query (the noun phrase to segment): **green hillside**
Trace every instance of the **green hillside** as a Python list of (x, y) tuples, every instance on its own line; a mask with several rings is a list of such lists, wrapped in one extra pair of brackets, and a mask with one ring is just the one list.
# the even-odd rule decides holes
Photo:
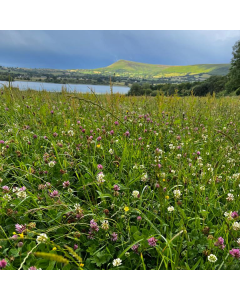
[(136, 78), (159, 78), (166, 77), (170, 78), (175, 77), (200, 76), (206, 78), (206, 75), (225, 75), (229, 72), (230, 64), (202, 64), (183, 66), (176, 66), (162, 65), (148, 64), (135, 62), (124, 60), (120, 60), (105, 68), (101, 68), (89, 70), (78, 70), (79, 72), (87, 74), (115, 75), (116, 76), (124, 76)]

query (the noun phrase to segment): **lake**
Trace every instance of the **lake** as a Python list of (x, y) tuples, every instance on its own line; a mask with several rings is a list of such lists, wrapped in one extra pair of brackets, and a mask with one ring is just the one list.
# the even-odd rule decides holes
[[(110, 86), (101, 85), (81, 84), (59, 84), (55, 83), (35, 82), (19, 81), (15, 81), (13, 82), (12, 83), (12, 87), (17, 87), (21, 90), (31, 89), (36, 90), (45, 90), (51, 92), (61, 92), (63, 86), (70, 92), (79, 92), (83, 93), (90, 92), (91, 94), (91, 89), (97, 94), (101, 94), (110, 93)], [(117, 93), (126, 94), (129, 90), (131, 88), (124, 86), (113, 86), (113, 93)], [(2, 84), (8, 86), (10, 84), (6, 81), (0, 81), (0, 87), (1, 89)]]

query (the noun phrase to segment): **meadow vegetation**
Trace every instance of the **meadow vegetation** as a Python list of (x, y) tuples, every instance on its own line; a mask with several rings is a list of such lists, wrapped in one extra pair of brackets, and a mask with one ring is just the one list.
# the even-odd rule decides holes
[(69, 93), (65, 90), (60, 93), (51, 93), (44, 91), (21, 91), (4, 87), (0, 92), (0, 269), (9, 270), (96, 269), (183, 270), (240, 269), (240, 245), (239, 195), (240, 179), (239, 167), (240, 159), (240, 97), (192, 96), (181, 97), (176, 93), (168, 97), (162, 93), (153, 97), (112, 94), (101, 95)]

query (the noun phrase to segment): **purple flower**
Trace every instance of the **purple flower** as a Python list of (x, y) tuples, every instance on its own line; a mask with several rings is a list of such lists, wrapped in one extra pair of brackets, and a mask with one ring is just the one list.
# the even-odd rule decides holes
[(97, 136), (97, 141), (100, 141), (102, 139), (100, 135), (98, 138)]
[(6, 143), (2, 140), (0, 140), (0, 144), (3, 144)]
[(114, 191), (119, 191), (120, 189), (120, 188), (116, 183), (113, 187)]
[(93, 218), (90, 222), (90, 227), (91, 227), (90, 231), (92, 232), (93, 231), (97, 231), (95, 232), (99, 231), (99, 229), (98, 225)]
[(225, 247), (224, 243), (224, 239), (221, 237), (219, 237), (217, 241), (217, 242), (214, 243), (214, 246), (216, 246), (220, 249), (224, 249)]
[(240, 257), (240, 250), (238, 249), (233, 249), (229, 251), (230, 255), (232, 255), (234, 257), (239, 259)]
[(235, 210), (233, 213), (232, 211), (231, 217), (233, 218), (237, 218), (239, 216), (237, 212)]
[(152, 237), (148, 239), (148, 242), (149, 246), (154, 247), (156, 246), (157, 239), (156, 239), (153, 237)]
[(50, 197), (57, 197), (59, 193), (57, 192), (59, 191), (55, 190), (51, 193), (50, 192)]
[(137, 218), (138, 221), (141, 221), (142, 219), (141, 215), (140, 217), (139, 215)]
[(36, 139), (37, 137), (36, 133), (35, 135), (34, 133), (33, 138)]
[(54, 132), (53, 135), (55, 137), (59, 136), (58, 135), (58, 133)]
[(64, 181), (63, 184), (64, 189), (65, 188), (69, 186), (70, 184), (70, 182), (68, 181)]
[(3, 186), (2, 189), (7, 192), (10, 190), (8, 186)]
[(26, 189), (26, 187), (24, 186), (20, 188), (19, 191), (25, 191)]
[(138, 253), (138, 250), (139, 244), (134, 244), (136, 245), (133, 245), (131, 249), (136, 253)]
[(78, 245), (76, 244), (74, 244), (74, 250), (78, 249)]
[(102, 168), (104, 167), (100, 164), (96, 167), (100, 170), (104, 169)]
[(130, 136), (130, 135), (129, 131), (127, 131), (123, 134), (128, 137)]
[(15, 225), (15, 229), (18, 233), (22, 233), (25, 229), (26, 231), (26, 225), (24, 225), (17, 224)]
[(116, 240), (117, 242), (118, 236), (114, 231), (112, 234), (111, 240), (115, 242)]
[(112, 129), (110, 132), (111, 135), (114, 135), (114, 131)]
[(32, 266), (27, 270), (36, 270), (38, 269), (34, 266)]
[(7, 262), (4, 258), (3, 260), (0, 260), (0, 268), (5, 268), (7, 266)]
[(117, 121), (114, 122), (115, 125), (119, 125), (119, 122)]
[(55, 111), (51, 110), (51, 114), (54, 114), (54, 112)]

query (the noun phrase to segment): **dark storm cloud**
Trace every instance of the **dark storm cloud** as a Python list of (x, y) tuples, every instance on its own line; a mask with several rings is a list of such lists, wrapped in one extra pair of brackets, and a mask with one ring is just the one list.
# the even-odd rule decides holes
[(240, 39), (240, 31), (0, 31), (0, 65), (36, 68), (57, 68), (62, 69), (73, 68), (94, 68), (106, 66), (120, 59), (156, 64), (181, 65), (208, 63), (230, 63), (231, 57), (232, 47), (236, 41)]

